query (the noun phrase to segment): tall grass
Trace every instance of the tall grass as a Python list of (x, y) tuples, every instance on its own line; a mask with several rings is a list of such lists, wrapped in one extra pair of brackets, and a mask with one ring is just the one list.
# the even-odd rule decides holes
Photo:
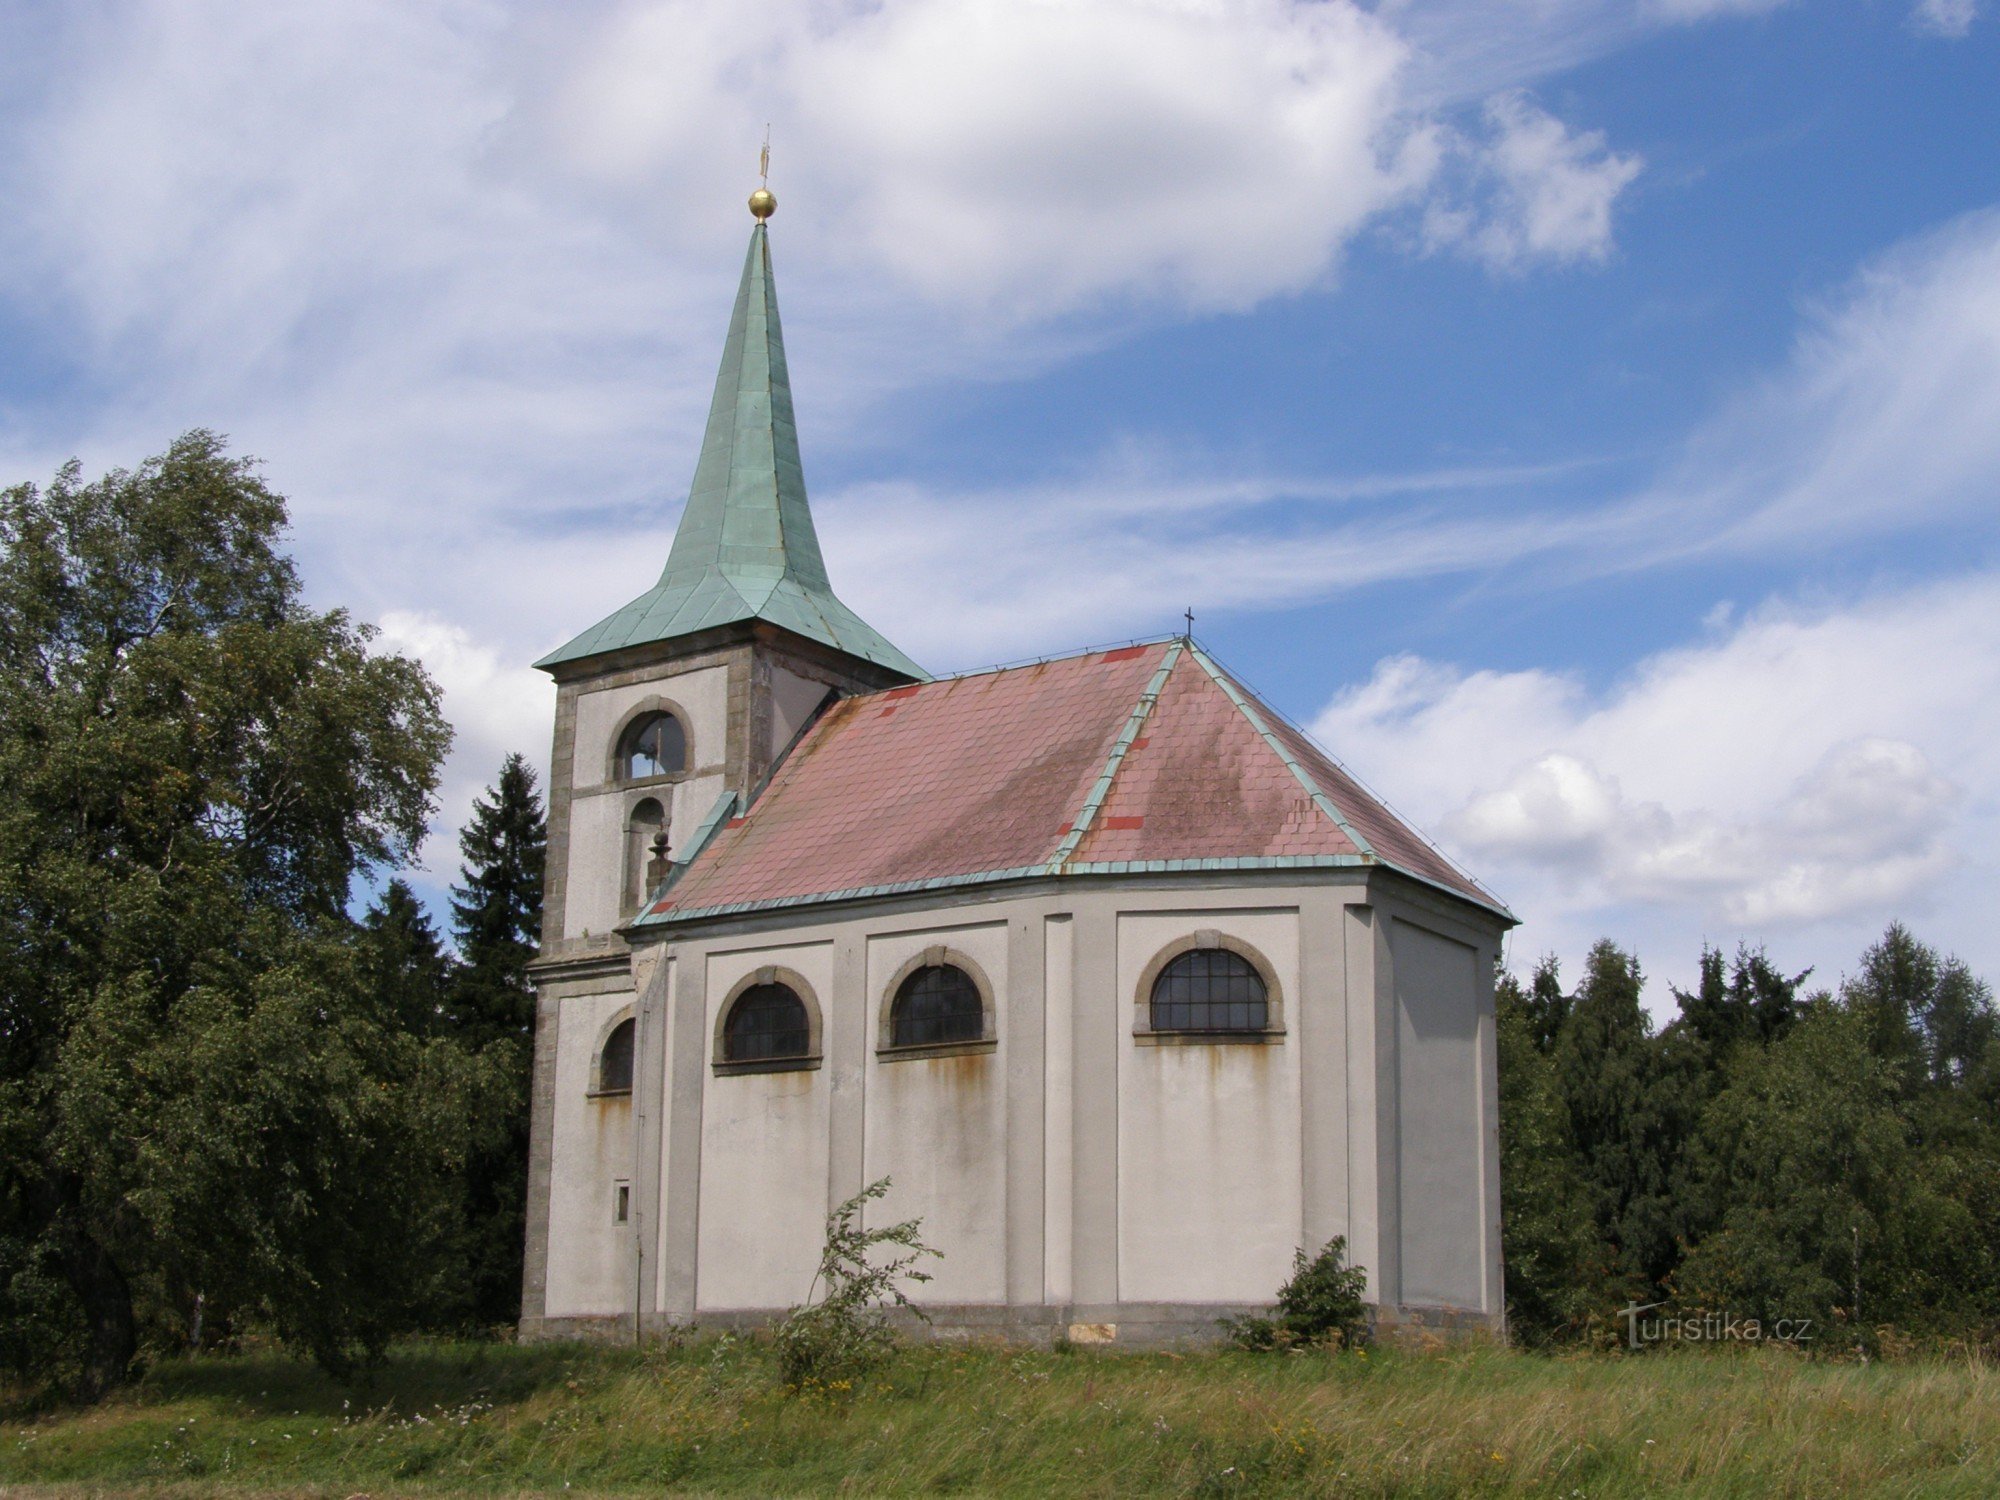
[(1221, 1352), (1145, 1355), (932, 1346), (912, 1348), (858, 1389), (785, 1395), (767, 1347), (726, 1338), (640, 1352), (583, 1346), (430, 1345), (397, 1350), (367, 1384), (347, 1388), (278, 1355), (169, 1362), (102, 1408), (0, 1423), (0, 1494), (234, 1493), (327, 1496), (457, 1493), (1220, 1495), (1991, 1495), (2000, 1492), (2000, 1384), (1979, 1360), (1848, 1365), (1767, 1349), (1549, 1358), (1490, 1348), (1288, 1356)]

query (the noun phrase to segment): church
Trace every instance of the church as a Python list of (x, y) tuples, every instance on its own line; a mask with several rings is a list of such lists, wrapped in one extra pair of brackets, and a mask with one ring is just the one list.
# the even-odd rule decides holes
[(1382, 1322), (1500, 1328), (1503, 1314), (1493, 973), (1511, 914), (1186, 634), (958, 676), (932, 677), (837, 598), (821, 555), (804, 483), (767, 236), (774, 199), (762, 189), (692, 486), (659, 582), (537, 663), (557, 684), (535, 1046), (522, 1333), (526, 1337), (765, 1323), (808, 1297), (830, 1208), (886, 1177), (885, 1219), (917, 1218), (941, 1257), (916, 1295), (940, 1331), (1139, 1345), (1214, 1335), (1218, 1317), (1270, 1305), (1297, 1251), (1343, 1235)]

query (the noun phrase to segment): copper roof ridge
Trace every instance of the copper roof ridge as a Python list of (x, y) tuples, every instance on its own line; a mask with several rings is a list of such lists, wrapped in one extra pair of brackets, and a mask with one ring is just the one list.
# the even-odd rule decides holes
[[(1274, 707), (1255, 688), (1222, 665), (1199, 643), (1193, 644), (1193, 654), (1220, 684), (1232, 684), (1325, 758), (1393, 818), (1397, 824), (1443, 862), (1445, 866), (1486, 897), (1495, 909), (1512, 919), (1512, 911), (1500, 897), (1442, 850), (1417, 823), (1406, 816), (1307, 730)], [(1373, 857), (1403, 874), (1435, 886), (1440, 882), (1377, 854)], [(1372, 846), (1355, 831), (1349, 831), (1358, 848), (1373, 854)], [(1346, 830), (1347, 818), (1337, 815), (1336, 822)], [(1275, 745), (1289, 766), (1293, 759)], [(1268, 739), (1269, 732), (1258, 726)]]
[(1324, 789), (1317, 784), (1274, 735), (1258, 710), (1263, 708), (1282, 720), (1278, 714), (1253, 693), (1241, 686), (1201, 648), (1196, 647), (1193, 653), (1196, 660), (1294, 777), (1315, 805), (1350, 841), (1358, 853), (1367, 858), (1380, 858), (1370, 841), (1357, 829)]
[(1107, 797), (1128, 752), (1155, 707), (1167, 680), (1187, 644), (1183, 638), (1175, 637), (1171, 642), (1115, 740), (1100, 774), (1049, 860), (1049, 873), (1059, 873), (1080, 845)]
[(953, 673), (935, 674), (917, 683), (894, 686), (850, 695), (855, 702), (912, 687), (929, 687), (1033, 667), (1077, 660), (1084, 657), (1137, 647), (1155, 646), (1188, 641), (1185, 635), (1171, 634), (1095, 644), (1056, 654), (1027, 658), (968, 669)]

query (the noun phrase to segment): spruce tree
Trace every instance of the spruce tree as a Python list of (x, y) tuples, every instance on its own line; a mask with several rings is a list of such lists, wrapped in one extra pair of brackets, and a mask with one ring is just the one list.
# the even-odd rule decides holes
[(409, 885), (399, 878), (391, 880), (362, 919), (365, 977), (373, 993), (408, 1030), (423, 1036), (436, 1032), (443, 1024), (451, 966), (431, 919)]
[[(1533, 1346), (1577, 1336), (1594, 1325), (1605, 1325), (1618, 1301), (1607, 1292), (1605, 1269), (1610, 1257), (1599, 1239), (1582, 1163), (1576, 1150), (1545, 1033), (1548, 994), (1525, 990), (1511, 974), (1502, 974), (1496, 984), (1499, 1121), (1503, 1238), (1508, 1325), (1513, 1338)], [(1536, 967), (1535, 991), (1556, 986), (1556, 962), (1552, 956)]]
[(532, 770), (518, 753), (507, 756), (496, 785), (474, 803), (473, 817), (461, 834), (462, 884), (453, 891), (453, 924), (461, 959), (452, 986), (450, 1008), (454, 1029), (488, 1064), (493, 1093), (466, 1167), (464, 1304), (446, 1316), (485, 1327), (512, 1321), (518, 1316), (523, 1258), (534, 1001), (527, 968), (538, 950), (546, 834), (543, 811)]
[(1679, 1079), (1688, 1064), (1655, 1036), (1641, 1001), (1643, 977), (1637, 957), (1602, 939), (1587, 954), (1584, 979), (1570, 1000), (1553, 1053), (1557, 1086), (1567, 1108), (1572, 1138), (1582, 1159), (1599, 1236), (1614, 1248), (1624, 1271), (1655, 1287), (1670, 1273), (1677, 1257), (1672, 1182), (1679, 1145), (1693, 1124)]
[(532, 1038), (535, 1005), (526, 970), (539, 948), (546, 835), (544, 816), (532, 769), (518, 752), (507, 756), (495, 786), (475, 801), (472, 820), (461, 833), (462, 885), (453, 889), (453, 926), (461, 962), (453, 998), (457, 1029), (467, 1041), (480, 1045), (499, 1037)]

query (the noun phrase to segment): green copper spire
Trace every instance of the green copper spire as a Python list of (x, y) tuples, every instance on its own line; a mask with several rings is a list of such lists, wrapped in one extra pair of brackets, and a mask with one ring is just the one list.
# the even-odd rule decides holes
[(740, 621), (759, 619), (917, 679), (928, 675), (836, 598), (830, 586), (807, 501), (767, 240), (765, 214), (753, 231), (694, 478), (665, 570), (655, 587), (535, 664), (545, 667)]

